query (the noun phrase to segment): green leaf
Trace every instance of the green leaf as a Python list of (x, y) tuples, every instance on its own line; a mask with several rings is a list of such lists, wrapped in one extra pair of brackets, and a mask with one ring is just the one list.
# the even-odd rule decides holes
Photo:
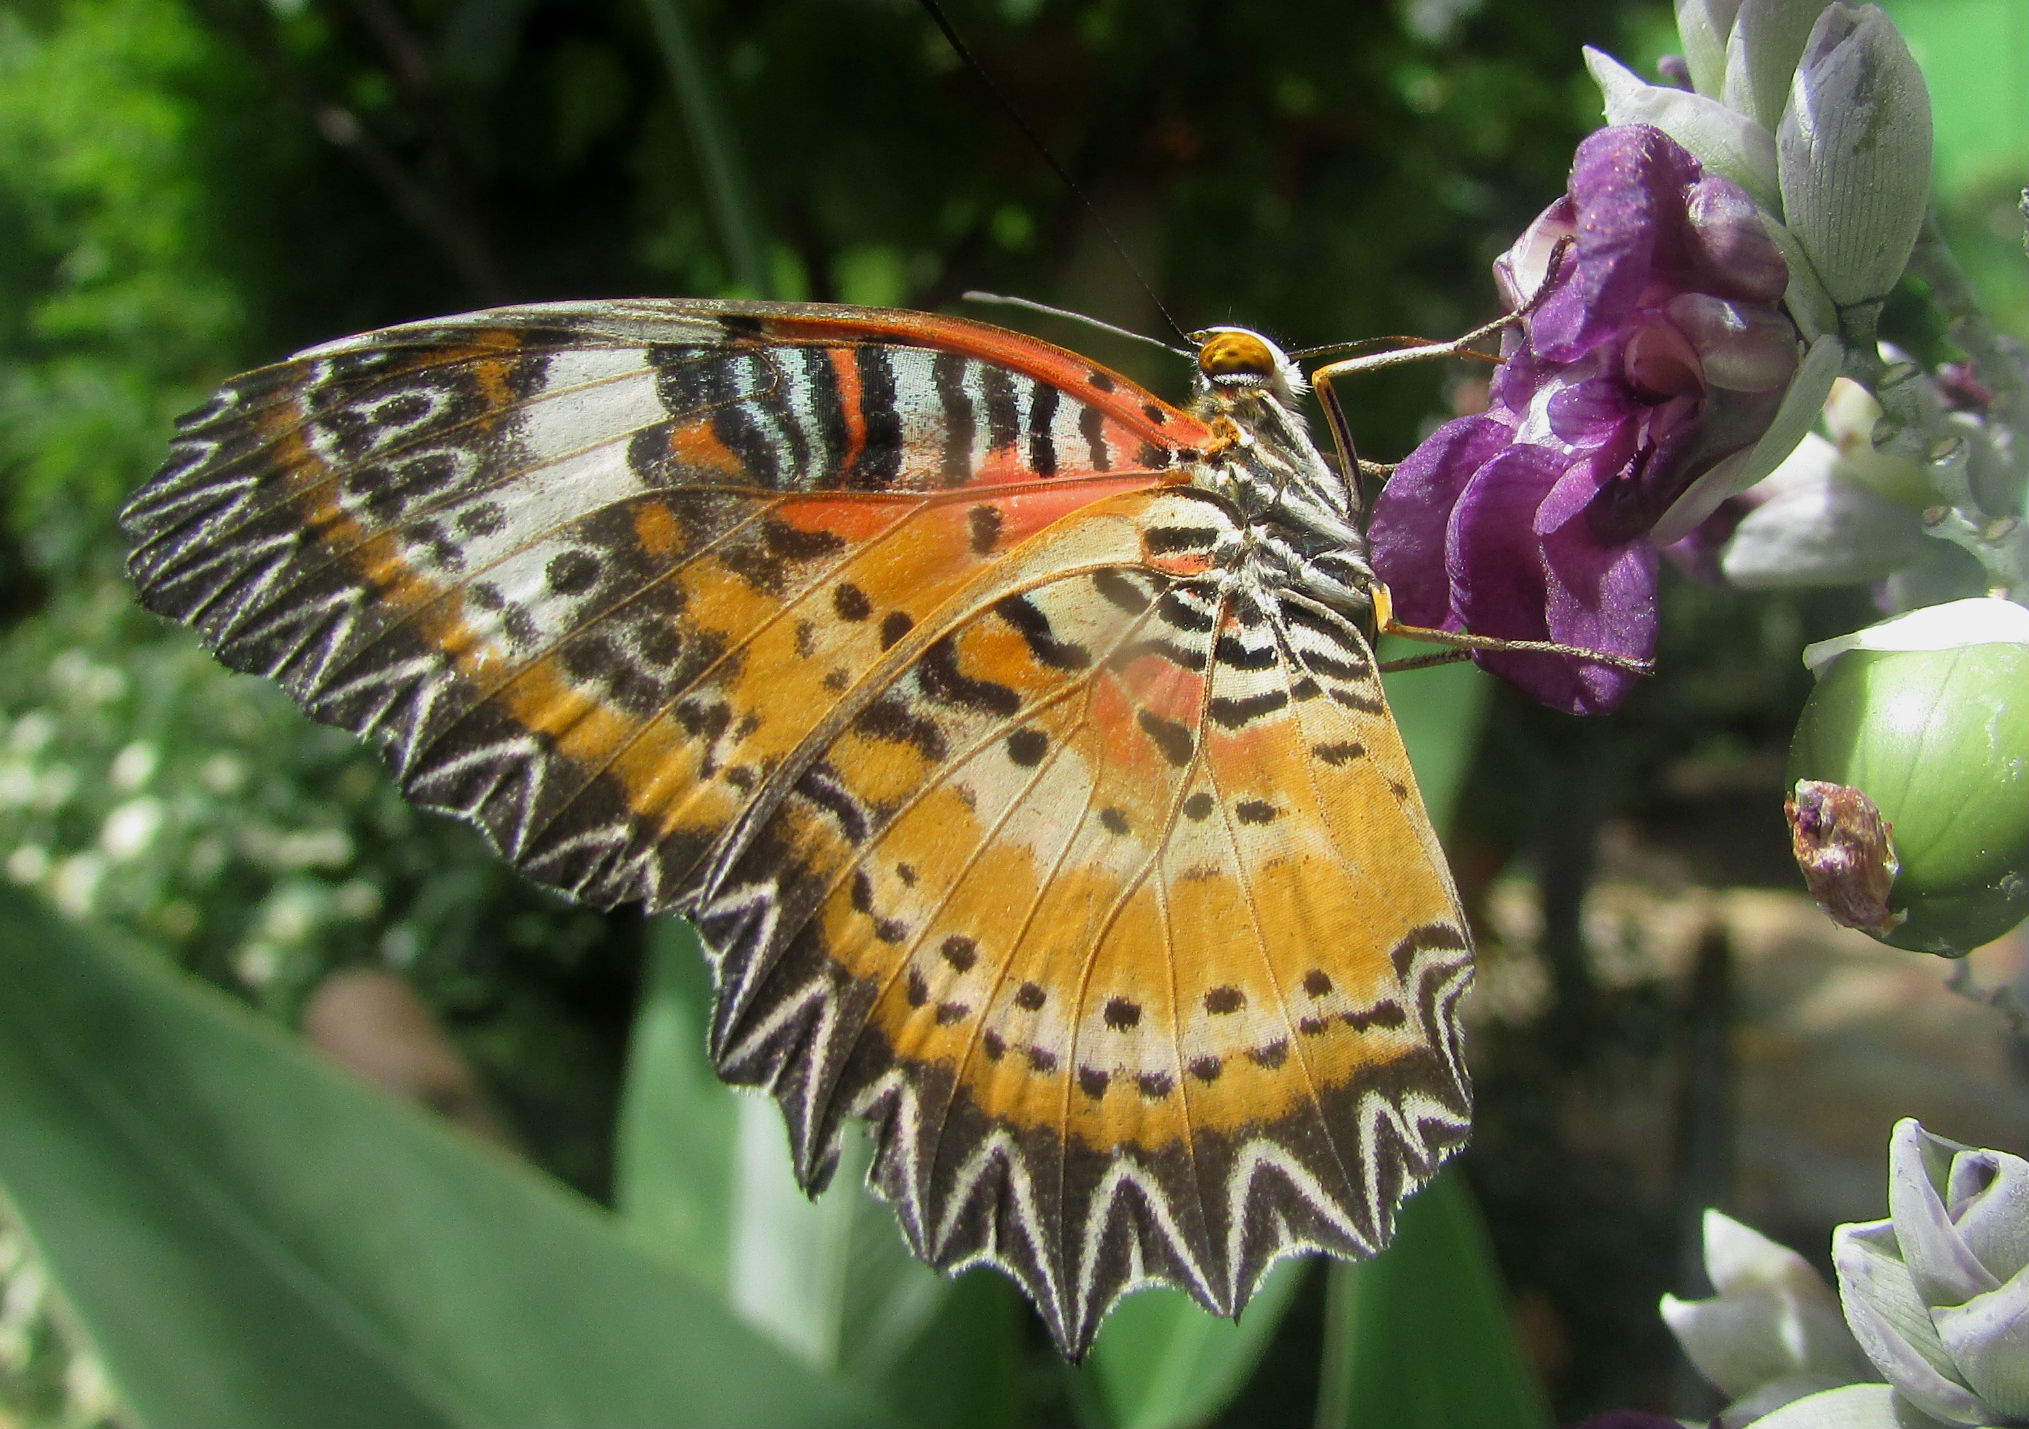
[(1320, 1429), (1442, 1429), (1465, 1424), (1525, 1429), (1554, 1423), (1547, 1403), (1515, 1339), (1497, 1267), (1475, 1204), (1458, 1171), (1443, 1173), (1400, 1209), (1395, 1239), (1383, 1254), (1361, 1265), (1334, 1265), (1328, 1285), (1326, 1342), (1316, 1423)]
[(638, 1244), (608, 1217), (537, 1172), (325, 1066), (286, 1034), (105, 933), (66, 923), (14, 890), (0, 889), (0, 1137), (0, 1184), (137, 1424), (354, 1425), (860, 1424), (891, 1420), (867, 1392), (817, 1374), (726, 1313), (718, 1294)]
[(629, 1043), (627, 1071), (616, 1138), (614, 1206), (632, 1226), (675, 1255), (708, 1285), (729, 1285), (728, 1263), (739, 1109), (733, 1093), (718, 1080), (705, 1051), (710, 1002), (709, 976), (696, 935), (688, 922), (672, 917), (655, 919), (649, 926), (647, 969)]
[(1153, 1290), (1128, 1297), (1109, 1316), (1088, 1361), (1111, 1425), (1119, 1429), (1171, 1429), (1205, 1422), (1237, 1392), (1279, 1326), (1305, 1270), (1305, 1261), (1279, 1263), (1265, 1279), (1236, 1324), (1210, 1316), (1179, 1290)]
[[(1442, 831), (1448, 824), (1476, 747), (1489, 689), (1489, 677), (1469, 662), (1461, 662), (1396, 673), (1387, 678), (1388, 699), (1416, 774), (1418, 786), (1434, 826)], [(1428, 653), (1430, 647), (1391, 637), (1379, 653), (1383, 661)]]
[(848, 1131), (831, 1188), (814, 1203), (797, 1187), (779, 1111), (769, 1098), (728, 1088), (717, 1080), (705, 1048), (711, 989), (696, 934), (687, 923), (670, 917), (650, 927), (648, 976), (634, 1030), (618, 1142), (616, 1202), (624, 1215), (717, 1287), (729, 1309), (816, 1368), (842, 1373), (872, 1387), (905, 1423), (989, 1425), (1003, 1422), (1019, 1402), (1014, 1377), (1020, 1354), (1019, 1297), (1004, 1277), (987, 1271), (950, 1283), (910, 1257), (892, 1212), (864, 1189), (867, 1143), (857, 1130)]

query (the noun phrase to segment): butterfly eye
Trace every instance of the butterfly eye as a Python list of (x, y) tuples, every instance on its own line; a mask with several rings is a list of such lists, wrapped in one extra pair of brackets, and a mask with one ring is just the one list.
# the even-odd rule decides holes
[(1214, 382), (1242, 379), (1270, 379), (1278, 372), (1275, 354), (1266, 341), (1253, 333), (1230, 329), (1213, 333), (1201, 345), (1198, 356), (1198, 366), (1205, 379)]

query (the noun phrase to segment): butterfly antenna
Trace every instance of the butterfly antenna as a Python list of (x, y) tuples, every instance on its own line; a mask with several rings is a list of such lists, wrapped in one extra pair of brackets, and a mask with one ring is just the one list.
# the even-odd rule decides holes
[(1089, 315), (1022, 297), (996, 294), (969, 289), (961, 295), (965, 301), (982, 304), (1016, 307), (1085, 325), (1112, 335), (1152, 346), (1166, 353), (1189, 359), (1196, 355), (1190, 350), (1177, 347), (1145, 334), (1121, 327)]
[(1190, 336), (1176, 321), (1148, 281), (1144, 277), (1099, 209), (1054, 155), (1020, 110), (1003, 92), (983, 65), (964, 42), (936, 0), (918, 0), (922, 7), (934, 21), (956, 54), (977, 76), (992, 97), (1055, 175), (1088, 211), (1107, 242), (1148, 297), (1164, 320), (1183, 342), (1191, 343)]

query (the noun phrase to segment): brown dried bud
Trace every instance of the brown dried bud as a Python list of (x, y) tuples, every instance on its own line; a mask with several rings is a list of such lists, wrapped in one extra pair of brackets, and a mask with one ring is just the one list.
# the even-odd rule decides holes
[(1791, 829), (1793, 852), (1811, 893), (1832, 921), (1879, 936), (1894, 930), (1908, 915), (1889, 910), (1888, 897), (1900, 866), (1890, 835), (1891, 829), (1874, 803), (1861, 790), (1834, 783), (1806, 779), (1796, 782), (1794, 797), (1785, 801), (1784, 811)]

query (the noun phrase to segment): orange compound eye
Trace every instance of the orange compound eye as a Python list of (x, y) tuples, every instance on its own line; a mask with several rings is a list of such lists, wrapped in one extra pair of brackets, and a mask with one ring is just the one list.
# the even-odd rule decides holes
[(1212, 333), (1200, 346), (1198, 361), (1200, 372), (1209, 380), (1236, 377), (1272, 378), (1278, 369), (1275, 354), (1266, 341), (1253, 333), (1236, 330), (1226, 330)]

